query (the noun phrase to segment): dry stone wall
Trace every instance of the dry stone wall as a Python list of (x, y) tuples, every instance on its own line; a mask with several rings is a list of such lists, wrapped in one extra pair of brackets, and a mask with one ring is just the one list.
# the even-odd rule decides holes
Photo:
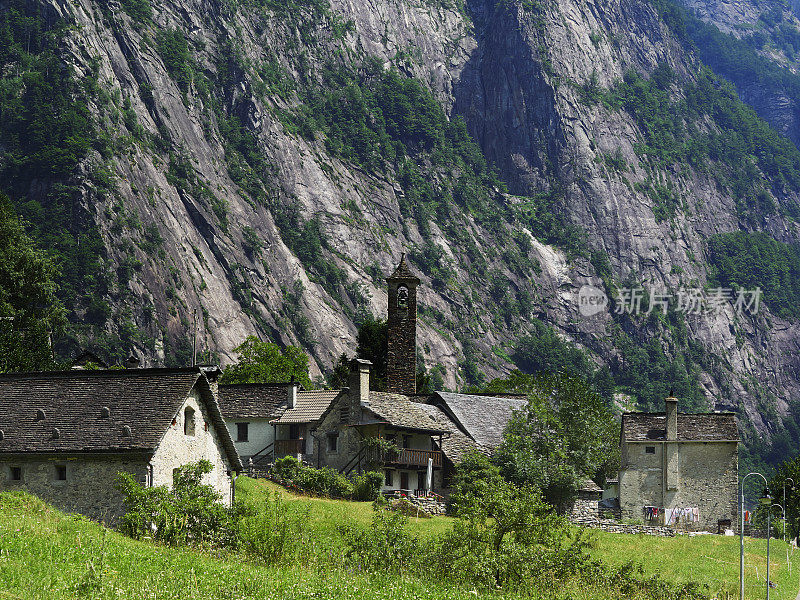
[[(147, 481), (147, 458), (143, 456), (137, 458), (128, 456), (55, 456), (4, 457), (0, 459), (0, 491), (24, 490), (35, 495), (63, 511), (83, 514), (93, 519), (113, 525), (124, 512), (123, 498), (113, 485), (117, 473), (124, 472), (132, 474), (137, 481), (144, 485)], [(16, 481), (12, 480), (12, 468), (18, 468), (22, 480)], [(59, 480), (58, 468), (66, 468), (65, 479)]]

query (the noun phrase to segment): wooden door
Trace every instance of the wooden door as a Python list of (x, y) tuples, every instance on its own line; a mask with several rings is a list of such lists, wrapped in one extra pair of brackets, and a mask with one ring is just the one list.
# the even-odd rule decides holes
[(409, 474), (406, 472), (401, 472), (400, 477), (400, 488), (404, 490), (410, 489), (409, 488)]

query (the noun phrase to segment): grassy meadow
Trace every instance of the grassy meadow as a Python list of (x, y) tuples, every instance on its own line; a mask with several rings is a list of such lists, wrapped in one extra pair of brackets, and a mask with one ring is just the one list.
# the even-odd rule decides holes
[[(0, 493), (0, 600), (81, 598), (104, 599), (296, 599), (343, 600), (505, 598), (514, 599), (521, 596), (500, 592), (488, 594), (420, 578), (377, 575), (357, 572), (351, 568), (343, 554), (339, 526), (348, 523), (369, 524), (372, 514), (371, 503), (306, 498), (283, 492), (292, 510), (308, 511), (304, 535), (310, 549), (302, 561), (270, 567), (232, 553), (173, 548), (131, 540), (79, 516), (62, 514), (31, 496), (16, 492)], [(714, 536), (679, 537), (670, 539), (592, 532), (592, 555), (616, 566), (631, 560), (641, 564), (647, 574), (660, 573), (672, 582), (696, 581), (710, 585), (713, 597), (730, 598), (738, 597), (738, 538)], [(772, 578), (779, 585), (770, 596), (776, 600), (794, 600), (800, 580), (800, 553), (787, 554), (787, 545), (773, 539), (771, 560)], [(614, 600), (621, 597), (618, 591), (568, 582), (557, 590), (532, 590), (523, 597), (546, 600)], [(765, 540), (746, 540), (747, 561), (747, 598), (764, 598)], [(236, 489), (240, 500), (257, 504), (278, 487), (271, 483), (240, 478)], [(432, 537), (452, 526), (449, 517), (410, 519), (409, 530), (420, 537)]]

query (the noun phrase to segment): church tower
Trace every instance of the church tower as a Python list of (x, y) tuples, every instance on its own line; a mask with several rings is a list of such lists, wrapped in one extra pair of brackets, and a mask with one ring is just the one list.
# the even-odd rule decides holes
[(387, 360), (387, 391), (404, 394), (416, 394), (416, 344), (417, 290), (420, 280), (410, 270), (403, 255), (398, 266), (392, 275), (387, 278), (388, 290), (388, 308), (387, 333), (388, 337)]

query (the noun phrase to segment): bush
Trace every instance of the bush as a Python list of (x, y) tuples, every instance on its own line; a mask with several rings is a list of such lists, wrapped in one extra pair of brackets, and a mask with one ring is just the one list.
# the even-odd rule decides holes
[(530, 487), (518, 487), (504, 480), (486, 458), (475, 453), (468, 460), (469, 469), (458, 474), (453, 496), (455, 513), (458, 518), (453, 528), (439, 539), (431, 556), (439, 575), (488, 588), (501, 587), (516, 587), (533, 582), (559, 580), (578, 574), (590, 559), (585, 552), (586, 544), (581, 533), (573, 534), (566, 520), (555, 515), (551, 507), (542, 501), (540, 491)]
[(405, 529), (409, 518), (399, 513), (379, 509), (374, 511), (370, 527), (354, 527), (340, 529), (347, 545), (346, 555), (350, 562), (365, 570), (399, 574), (412, 570), (422, 554), (419, 541)]
[(231, 512), (220, 501), (220, 496), (212, 486), (201, 483), (202, 477), (214, 468), (208, 460), (182, 465), (174, 474), (173, 489), (169, 490), (164, 486), (144, 488), (128, 473), (117, 473), (114, 486), (123, 494), (127, 512), (121, 519), (117, 529), (135, 539), (151, 538), (169, 545), (200, 545), (227, 546), (235, 543), (235, 535), (232, 528)]
[(384, 480), (383, 474), (375, 471), (372, 471), (356, 476), (353, 481), (354, 485), (353, 500), (362, 501), (375, 501), (377, 498)]
[(351, 498), (353, 494), (353, 484), (347, 477), (328, 467), (317, 469), (306, 467), (302, 467), (299, 472), (295, 482), (302, 488), (310, 493), (333, 498)]
[(275, 461), (272, 472), (280, 481), (307, 493), (333, 498), (339, 498), (363, 501), (375, 501), (383, 481), (383, 474), (376, 472), (368, 472), (361, 475), (357, 475), (351, 480), (346, 476), (328, 467), (318, 469), (301, 465), (297, 459), (291, 456), (287, 456)]
[(286, 456), (276, 460), (273, 466), (273, 473), (282, 479), (291, 480), (295, 479), (301, 468), (300, 462), (294, 456)]

